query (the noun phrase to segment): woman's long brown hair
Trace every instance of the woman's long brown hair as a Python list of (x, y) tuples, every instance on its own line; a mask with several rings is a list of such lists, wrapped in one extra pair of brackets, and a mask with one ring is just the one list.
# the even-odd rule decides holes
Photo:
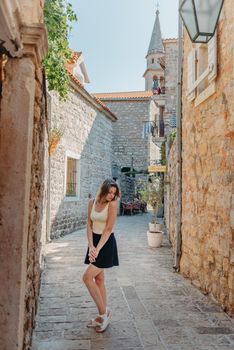
[(99, 199), (106, 196), (109, 192), (110, 188), (112, 187), (116, 188), (115, 198), (114, 196), (113, 200), (118, 200), (116, 199), (120, 197), (120, 192), (119, 187), (115, 181), (111, 179), (106, 179), (101, 185), (99, 192), (98, 190), (98, 195)]

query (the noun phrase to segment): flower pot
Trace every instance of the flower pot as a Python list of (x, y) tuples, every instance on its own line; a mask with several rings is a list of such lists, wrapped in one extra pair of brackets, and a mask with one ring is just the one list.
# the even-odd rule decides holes
[(151, 247), (160, 247), (162, 243), (163, 239), (163, 233), (162, 231), (154, 232), (147, 231), (148, 246), (149, 245)]
[(157, 232), (162, 231), (162, 224), (158, 223), (149, 223), (149, 231), (152, 232)]

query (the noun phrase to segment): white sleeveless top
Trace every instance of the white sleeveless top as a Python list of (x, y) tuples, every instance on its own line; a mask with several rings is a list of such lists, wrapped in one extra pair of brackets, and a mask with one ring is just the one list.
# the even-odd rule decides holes
[(106, 225), (108, 214), (108, 210), (109, 204), (108, 202), (104, 209), (100, 212), (98, 212), (95, 210), (96, 198), (95, 199), (92, 208), (90, 216), (91, 220), (93, 224), (93, 232), (98, 234), (102, 234)]

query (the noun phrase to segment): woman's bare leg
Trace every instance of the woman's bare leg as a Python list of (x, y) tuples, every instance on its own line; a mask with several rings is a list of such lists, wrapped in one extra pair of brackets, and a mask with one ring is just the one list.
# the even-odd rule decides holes
[(99, 288), (94, 280), (99, 274), (103, 272), (103, 270), (91, 264), (90, 264), (86, 270), (83, 276), (83, 280), (88, 290), (96, 305), (100, 315), (101, 315), (105, 314), (106, 310), (106, 306)]
[(98, 287), (100, 291), (100, 293), (102, 297), (103, 303), (105, 307), (106, 310), (107, 302), (106, 295), (105, 280), (104, 275), (104, 271), (100, 272), (95, 278), (95, 282)]

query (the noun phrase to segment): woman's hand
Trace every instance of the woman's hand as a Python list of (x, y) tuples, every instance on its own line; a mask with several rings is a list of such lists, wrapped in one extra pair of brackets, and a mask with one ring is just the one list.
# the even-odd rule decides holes
[(98, 255), (99, 251), (93, 246), (89, 248), (89, 261), (91, 262), (95, 262), (96, 259)]

